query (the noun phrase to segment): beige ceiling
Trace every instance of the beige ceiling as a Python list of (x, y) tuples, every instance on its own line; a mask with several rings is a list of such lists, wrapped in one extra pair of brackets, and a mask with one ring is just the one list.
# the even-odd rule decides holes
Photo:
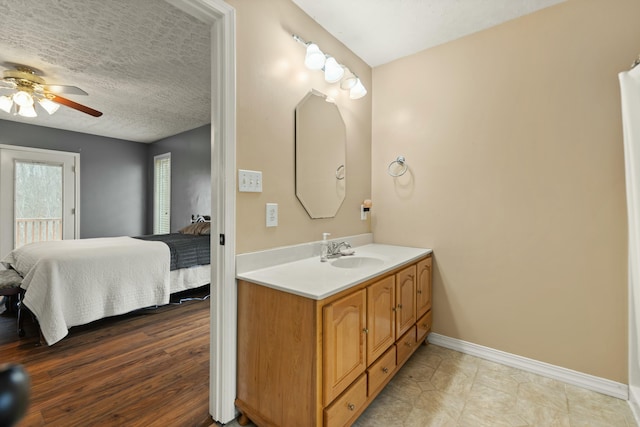
[(39, 109), (37, 118), (23, 118), (0, 111), (0, 119), (11, 120), (140, 142), (151, 142), (210, 123), (210, 27), (162, 0), (0, 0), (0, 72), (5, 69), (1, 64), (6, 62), (25, 64), (41, 70), (47, 83), (77, 86), (88, 92), (88, 96), (64, 95), (70, 99), (103, 112), (103, 117), (95, 118), (63, 106), (52, 116)]
[(321, 0), (292, 0), (302, 9), (335, 37), (347, 46), (370, 66), (374, 67), (437, 45), (465, 36), (546, 7), (560, 3), (566, 0)]

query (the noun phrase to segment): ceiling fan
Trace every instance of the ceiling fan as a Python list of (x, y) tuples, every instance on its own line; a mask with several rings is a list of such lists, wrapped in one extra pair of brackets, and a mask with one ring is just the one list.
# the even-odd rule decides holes
[(61, 93), (75, 95), (89, 95), (85, 91), (75, 86), (47, 84), (41, 76), (41, 72), (31, 67), (17, 64), (8, 64), (14, 68), (3, 71), (3, 76), (0, 82), (0, 90), (14, 90), (12, 94), (0, 96), (0, 108), (6, 112), (13, 112), (25, 117), (36, 117), (35, 104), (40, 105), (50, 114), (54, 113), (60, 104), (95, 117), (100, 117), (103, 113), (59, 95)]

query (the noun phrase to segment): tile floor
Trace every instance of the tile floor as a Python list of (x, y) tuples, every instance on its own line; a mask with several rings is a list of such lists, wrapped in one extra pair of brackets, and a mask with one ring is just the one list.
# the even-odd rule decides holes
[[(537, 375), (430, 344), (419, 349), (356, 422), (354, 427), (427, 427), (431, 426), (474, 427), (529, 427), (637, 427), (627, 402)], [(238, 426), (235, 421), (227, 426)]]

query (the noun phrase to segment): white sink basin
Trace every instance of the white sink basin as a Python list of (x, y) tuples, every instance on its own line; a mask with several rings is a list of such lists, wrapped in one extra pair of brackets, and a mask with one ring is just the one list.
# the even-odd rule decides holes
[(339, 258), (331, 262), (332, 266), (340, 268), (348, 268), (352, 269), (357, 268), (366, 268), (380, 266), (385, 262), (381, 259), (369, 257), (351, 256), (345, 257)]

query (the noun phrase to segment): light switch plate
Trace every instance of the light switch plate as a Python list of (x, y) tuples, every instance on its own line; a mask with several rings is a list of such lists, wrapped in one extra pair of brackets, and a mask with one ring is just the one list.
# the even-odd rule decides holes
[(262, 171), (241, 170), (241, 168), (238, 172), (238, 183), (240, 192), (262, 192)]
[(278, 204), (276, 203), (267, 203), (266, 206), (266, 226), (269, 227), (273, 227), (278, 226)]

